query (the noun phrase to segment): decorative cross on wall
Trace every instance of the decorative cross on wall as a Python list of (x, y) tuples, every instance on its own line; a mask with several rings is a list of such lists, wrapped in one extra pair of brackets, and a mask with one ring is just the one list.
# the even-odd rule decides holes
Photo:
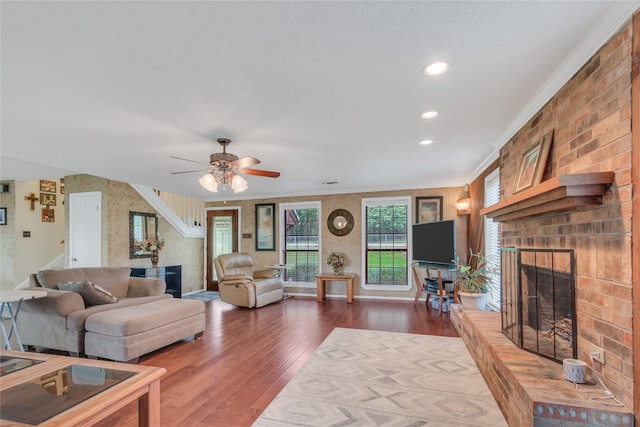
[(35, 196), (35, 194), (31, 192), (29, 196), (24, 196), (24, 199), (31, 202), (30, 210), (33, 211), (35, 210), (35, 202), (39, 200), (39, 198)]

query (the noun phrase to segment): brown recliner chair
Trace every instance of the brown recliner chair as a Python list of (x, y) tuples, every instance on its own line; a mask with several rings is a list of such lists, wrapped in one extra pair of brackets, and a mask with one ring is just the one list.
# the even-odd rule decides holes
[(214, 260), (218, 281), (220, 297), (222, 301), (241, 307), (257, 308), (280, 300), (284, 297), (282, 280), (277, 275), (277, 270), (272, 269), (256, 270), (251, 255), (244, 253), (233, 253), (221, 255)]

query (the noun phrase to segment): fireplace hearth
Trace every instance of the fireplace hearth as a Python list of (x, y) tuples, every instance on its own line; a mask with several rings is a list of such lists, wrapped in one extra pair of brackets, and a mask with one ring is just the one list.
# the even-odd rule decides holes
[(574, 254), (573, 250), (559, 249), (530, 249), (502, 248), (502, 311), (502, 332), (519, 347), (531, 352), (559, 362), (564, 359), (577, 357), (577, 329), (575, 311), (575, 295)]

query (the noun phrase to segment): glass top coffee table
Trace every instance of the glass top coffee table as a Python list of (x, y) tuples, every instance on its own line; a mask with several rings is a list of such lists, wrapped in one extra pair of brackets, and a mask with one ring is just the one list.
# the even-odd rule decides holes
[(67, 425), (92, 424), (104, 418), (134, 400), (138, 400), (139, 426), (159, 426), (160, 378), (166, 373), (166, 369), (146, 366), (42, 354), (0, 351), (0, 372), (2, 379), (0, 386), (0, 426)]

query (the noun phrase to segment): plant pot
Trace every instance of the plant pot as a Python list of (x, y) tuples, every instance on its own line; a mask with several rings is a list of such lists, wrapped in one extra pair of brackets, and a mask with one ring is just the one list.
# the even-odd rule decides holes
[(459, 294), (463, 307), (468, 310), (485, 310), (486, 303), (487, 297), (487, 293), (472, 293), (464, 292), (460, 291)]
[(335, 275), (343, 275), (344, 269), (344, 267), (333, 267), (334, 276)]

